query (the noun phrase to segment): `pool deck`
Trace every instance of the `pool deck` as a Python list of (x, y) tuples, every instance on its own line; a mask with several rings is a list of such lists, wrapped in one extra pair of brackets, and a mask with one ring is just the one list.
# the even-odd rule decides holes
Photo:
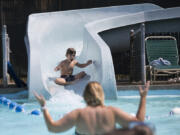
[[(150, 86), (150, 90), (170, 90), (174, 89), (178, 90), (179, 89), (180, 91), (180, 83), (173, 83), (171, 84), (160, 84), (152, 85)], [(27, 88), (18, 88), (14, 85), (10, 85), (10, 86), (7, 87), (9, 88), (2, 88), (4, 87), (0, 86), (0, 94), (11, 94), (27, 90)], [(132, 84), (134, 85), (130, 84), (118, 84), (117, 87), (118, 91), (133, 90), (138, 90), (138, 85)]]
[(10, 85), (10, 86), (7, 87), (9, 88), (2, 88), (4, 87), (0, 86), (0, 94), (12, 94), (23, 91), (27, 90), (27, 88), (18, 88), (14, 85)]
[[(180, 90), (180, 84), (179, 83), (177, 84), (164, 84), (152, 85), (150, 86), (150, 90), (173, 90), (171, 89), (175, 90), (173, 89)], [(140, 85), (117, 85), (117, 87), (118, 91), (133, 90), (138, 90), (138, 86)]]

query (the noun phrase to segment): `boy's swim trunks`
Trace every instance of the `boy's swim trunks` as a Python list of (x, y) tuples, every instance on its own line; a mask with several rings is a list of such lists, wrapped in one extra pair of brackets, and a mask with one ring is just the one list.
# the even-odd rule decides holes
[(61, 75), (61, 78), (63, 78), (68, 82), (74, 81), (75, 80), (75, 76), (73, 75)]

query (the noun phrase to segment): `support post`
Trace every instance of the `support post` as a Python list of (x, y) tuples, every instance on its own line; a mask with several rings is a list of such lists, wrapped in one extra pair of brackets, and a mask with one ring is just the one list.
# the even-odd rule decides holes
[(132, 82), (134, 79), (134, 71), (133, 73), (134, 69), (133, 67), (134, 65), (134, 58), (133, 53), (134, 49), (133, 51), (134, 42), (135, 38), (134, 40), (135, 35), (135, 31), (132, 29), (130, 32), (130, 77), (129, 81)]
[(144, 43), (145, 37), (145, 25), (143, 22), (141, 25), (141, 71), (142, 69), (141, 73), (142, 83), (145, 84), (146, 82), (146, 70), (145, 55), (145, 41)]
[(7, 32), (6, 25), (3, 25), (2, 30), (2, 39), (3, 53), (3, 87), (7, 87), (8, 85), (8, 71), (7, 67), (8, 57), (7, 42)]

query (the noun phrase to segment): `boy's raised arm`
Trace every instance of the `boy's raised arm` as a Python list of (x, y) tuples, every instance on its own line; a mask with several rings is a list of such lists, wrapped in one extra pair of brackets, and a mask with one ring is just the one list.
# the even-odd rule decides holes
[(88, 60), (85, 64), (81, 64), (77, 62), (76, 65), (78, 67), (83, 68), (91, 64), (92, 64), (92, 60)]

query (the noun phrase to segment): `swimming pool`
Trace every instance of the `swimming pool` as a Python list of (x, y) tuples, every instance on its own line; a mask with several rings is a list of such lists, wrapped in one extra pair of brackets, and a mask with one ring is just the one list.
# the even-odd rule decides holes
[[(150, 119), (145, 120), (155, 124), (157, 130), (156, 135), (179, 135), (180, 133), (179, 127), (180, 121), (180, 115), (176, 115), (170, 116), (169, 113), (172, 108), (176, 107), (180, 107), (180, 90), (151, 90), (148, 95), (147, 102), (147, 107), (146, 105), (147, 110), (146, 114)], [(14, 100), (25, 107), (25, 113), (16, 113), (13, 111), (2, 105), (0, 105), (0, 133), (3, 135), (50, 135), (55, 133), (49, 133), (45, 125), (44, 120), (42, 115), (38, 116), (34, 116), (29, 114), (33, 109), (38, 109), (39, 105), (35, 102), (28, 102), (28, 100), (20, 99), (22, 100)], [(85, 106), (82, 97), (75, 94), (71, 91), (66, 91), (58, 94), (48, 101), (47, 100), (47, 105), (52, 116), (56, 120), (63, 116), (66, 113), (76, 108), (83, 107)], [(139, 98), (138, 91), (118, 91), (118, 100), (116, 101), (109, 100), (105, 101), (105, 105), (110, 105), (118, 107), (126, 111), (127, 112), (135, 114), (139, 103)], [(66, 132), (60, 134), (64, 135), (72, 135), (74, 132), (74, 128)]]

